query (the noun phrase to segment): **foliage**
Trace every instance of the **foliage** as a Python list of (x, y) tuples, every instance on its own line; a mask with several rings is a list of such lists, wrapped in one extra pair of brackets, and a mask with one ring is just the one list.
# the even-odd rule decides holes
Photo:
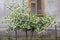
[(30, 11), (27, 5), (26, 4), (25, 0), (22, 0), (22, 5), (18, 5), (14, 4), (16, 6), (11, 5), (13, 6), (8, 7), (10, 11), (10, 16), (9, 14), (6, 18), (5, 16), (5, 21), (8, 25), (9, 26), (9, 30), (18, 30), (29, 31), (30, 30), (35, 31), (39, 31), (39, 32), (46, 29), (46, 27), (47, 27), (55, 23), (55, 19), (53, 17), (45, 15), (43, 17), (39, 17), (34, 14), (29, 15), (29, 11)]
[(54, 17), (45, 15), (46, 16), (41, 17), (37, 17), (37, 27), (36, 25), (37, 29), (36, 31), (38, 32), (45, 31), (46, 31), (46, 28), (50, 26), (51, 28), (52, 25), (56, 25), (56, 21)]
[[(10, 11), (10, 15), (9, 15), (5, 17), (5, 21), (8, 25), (9, 26), (9, 30), (16, 30), (14, 29), (20, 30), (21, 29), (25, 31), (27, 28), (28, 30), (30, 26), (28, 25), (29, 15), (29, 9), (27, 5), (26, 4), (25, 0), (22, 0), (22, 4), (21, 7), (18, 3), (18, 5), (16, 4), (10, 5), (12, 6), (7, 7)], [(13, 5), (14, 5), (14, 6), (13, 7)]]

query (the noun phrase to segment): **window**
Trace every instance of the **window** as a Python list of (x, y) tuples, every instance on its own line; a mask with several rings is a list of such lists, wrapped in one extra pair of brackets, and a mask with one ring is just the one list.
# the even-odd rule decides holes
[(31, 15), (31, 13), (36, 14), (39, 16), (43, 16), (44, 14), (44, 0), (29, 0), (29, 1), (30, 13)]

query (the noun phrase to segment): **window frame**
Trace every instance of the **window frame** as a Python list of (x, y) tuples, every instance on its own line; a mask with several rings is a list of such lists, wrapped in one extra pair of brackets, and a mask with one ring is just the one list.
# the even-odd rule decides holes
[(32, 14), (32, 9), (31, 11), (32, 6), (31, 8), (32, 3), (36, 4), (35, 5), (36, 13), (37, 16), (43, 16), (44, 14), (44, 0), (41, 0), (41, 14), (38, 14), (37, 9), (38, 11), (37, 6), (37, 0), (35, 0), (35, 2), (30, 2), (33, 0), (28, 0), (28, 4), (30, 9), (30, 14)]

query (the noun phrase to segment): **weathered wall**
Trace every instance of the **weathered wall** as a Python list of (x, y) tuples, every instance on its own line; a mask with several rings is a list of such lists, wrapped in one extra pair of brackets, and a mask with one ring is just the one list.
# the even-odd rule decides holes
[(60, 0), (45, 0), (45, 12), (46, 14), (54, 16), (57, 20), (59, 23), (60, 21)]
[[(45, 6), (45, 14), (50, 15), (56, 18), (57, 21), (60, 22), (60, 0), (44, 0)], [(19, 2), (21, 6), (21, 0), (0, 0), (0, 27), (5, 27), (7, 26), (3, 24), (2, 23), (2, 18), (10, 13), (8, 11), (6, 8), (6, 6), (10, 5), (10, 4), (14, 3), (18, 4)], [(5, 26), (3, 26), (3, 25), (4, 25)]]
[(60, 26), (60, 0), (45, 0), (45, 14), (51, 15), (51, 16), (55, 17), (58, 23), (57, 26)]

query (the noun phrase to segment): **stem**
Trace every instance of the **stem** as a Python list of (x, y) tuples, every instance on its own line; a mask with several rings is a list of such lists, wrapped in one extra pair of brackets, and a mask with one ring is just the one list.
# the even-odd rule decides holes
[(57, 40), (57, 26), (55, 24), (55, 27), (56, 39)]
[(26, 40), (28, 40), (27, 31), (25, 31), (26, 33)]
[(42, 36), (41, 35), (40, 39), (43, 40)]
[(16, 40), (17, 40), (17, 30), (15, 30), (15, 36)]
[(43, 35), (40, 35), (40, 40), (43, 40)]
[(34, 31), (31, 31), (31, 40), (32, 40)]
[(10, 35), (10, 30), (8, 33), (8, 40), (11, 40)]

